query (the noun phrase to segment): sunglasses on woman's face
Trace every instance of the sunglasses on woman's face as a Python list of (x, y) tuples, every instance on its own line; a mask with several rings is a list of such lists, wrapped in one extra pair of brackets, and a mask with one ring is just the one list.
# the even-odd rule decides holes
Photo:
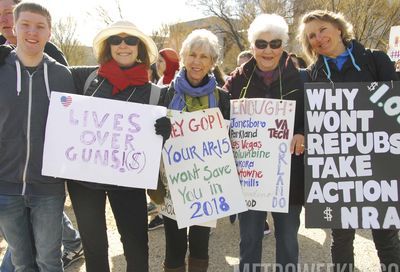
[(126, 45), (133, 46), (137, 45), (139, 42), (139, 38), (134, 36), (121, 37), (116, 35), (112, 36), (110, 36), (107, 40), (110, 45), (119, 45), (124, 41)]
[(268, 46), (269, 45), (271, 49), (277, 49), (281, 47), (282, 45), (282, 40), (278, 39), (276, 39), (269, 41), (270, 42), (261, 39), (257, 39), (255, 42), (255, 47), (259, 49), (266, 49)]

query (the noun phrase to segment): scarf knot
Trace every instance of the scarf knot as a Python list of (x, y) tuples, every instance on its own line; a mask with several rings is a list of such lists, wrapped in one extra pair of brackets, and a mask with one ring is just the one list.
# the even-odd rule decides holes
[(145, 84), (149, 81), (146, 66), (143, 64), (136, 65), (130, 68), (126, 69), (122, 69), (114, 59), (111, 60), (100, 66), (98, 73), (101, 76), (107, 79), (113, 86), (112, 95), (115, 95), (123, 91), (130, 86), (140, 86)]
[(181, 110), (185, 109), (187, 105), (190, 107), (189, 103), (186, 104), (187, 100), (193, 101), (192, 97), (193, 98), (199, 98), (198, 100), (202, 102), (205, 100), (208, 100), (208, 104), (203, 106), (206, 108), (213, 108), (218, 106), (218, 103), (215, 94), (217, 83), (214, 75), (209, 73), (208, 77), (208, 81), (205, 85), (194, 87), (190, 85), (186, 78), (186, 69), (181, 69), (174, 79), (173, 84), (175, 91), (175, 93), (169, 105), (169, 109)]

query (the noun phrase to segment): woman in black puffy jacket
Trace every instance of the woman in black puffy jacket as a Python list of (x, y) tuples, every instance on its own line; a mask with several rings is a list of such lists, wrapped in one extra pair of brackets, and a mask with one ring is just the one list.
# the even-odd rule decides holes
[[(123, 187), (119, 186), (77, 181), (69, 181), (68, 188), (82, 239), (86, 264), (86, 272), (109, 272), (107, 230), (105, 207), (107, 198), (111, 206), (121, 239), (127, 264), (126, 271), (148, 271), (148, 238), (147, 207), (145, 189)], [(96, 36), (93, 43), (94, 52), (99, 63), (99, 67), (72, 67), (71, 70), (78, 93), (90, 96), (146, 104), (157, 104), (158, 100), (163, 101), (159, 98), (156, 102), (152, 103), (151, 94), (154, 87), (149, 81), (148, 72), (151, 63), (155, 62), (159, 53), (153, 40), (142, 32), (133, 24), (127, 21), (119, 21), (101, 30)], [(170, 127), (169, 119), (164, 117), (156, 120), (156, 133), (169, 137)]]
[[(394, 67), (389, 58), (385, 53), (378, 51), (372, 51), (367, 49), (353, 38), (352, 25), (340, 14), (332, 12), (319, 10), (315, 10), (304, 15), (299, 30), (299, 38), (303, 46), (303, 50), (313, 63), (308, 69), (309, 75), (312, 82), (364, 82), (397, 80), (397, 76), (395, 72)], [(335, 266), (335, 271), (354, 271), (354, 263), (353, 242), (355, 235), (355, 229), (332, 229), (332, 243), (331, 247), (332, 261)], [(374, 241), (382, 266), (387, 268), (391, 265), (400, 265), (400, 244), (398, 236), (398, 230), (387, 230), (373, 229), (372, 233)]]

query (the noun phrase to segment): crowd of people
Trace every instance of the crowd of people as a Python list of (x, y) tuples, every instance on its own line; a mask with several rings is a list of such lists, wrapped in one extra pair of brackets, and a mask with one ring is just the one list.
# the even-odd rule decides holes
[[(298, 233), (304, 198), (304, 154), (305, 150), (304, 109), (304, 82), (365, 82), (398, 80), (393, 64), (385, 53), (367, 49), (354, 38), (351, 24), (339, 13), (317, 10), (305, 14), (302, 18), (297, 37), (310, 64), (305, 70), (306, 63), (302, 58), (285, 50), (289, 40), (288, 25), (283, 17), (275, 14), (262, 14), (256, 17), (247, 31), (250, 50), (241, 53), (237, 58), (238, 67), (226, 77), (219, 73), (217, 65), (222, 59), (218, 37), (209, 30), (199, 29), (193, 31), (183, 40), (179, 54), (172, 48), (158, 49), (153, 40), (129, 21), (118, 21), (100, 30), (93, 40), (93, 49), (98, 65), (69, 67), (62, 53), (50, 42), (51, 30), (51, 15), (43, 5), (15, 0), (0, 0), (0, 26), (2, 46), (0, 52), (0, 198), (0, 232), (9, 245), (1, 267), (1, 272), (41, 271), (52, 272), (62, 271), (84, 255), (87, 272), (110, 272), (105, 207), (108, 198), (120, 236), (128, 271), (143, 272), (149, 271), (148, 229), (165, 226), (165, 259), (159, 266), (161, 271), (190, 272), (208, 271), (210, 227), (195, 226), (179, 229), (176, 220), (157, 215), (148, 223), (148, 214), (154, 212), (155, 203), (148, 203), (144, 189), (64, 179), (45, 176), (41, 174), (46, 123), (50, 97), (53, 90), (83, 95), (144, 104), (164, 106), (169, 109), (191, 112), (218, 107), (225, 119), (230, 120), (230, 99), (271, 98), (296, 101), (294, 132), (290, 147), (291, 163), (289, 209), (287, 213), (272, 213), (276, 243), (276, 271), (298, 271), (299, 253)], [(248, 210), (238, 215), (240, 232), (240, 271), (261, 271), (263, 235), (269, 230), (266, 211)], [(336, 271), (355, 271), (353, 247), (355, 229), (332, 229), (331, 261)], [(391, 265), (400, 266), (400, 245), (398, 229), (372, 229), (372, 235), (383, 270)], [(156, 134), (166, 141), (172, 132), (169, 117), (160, 117), (154, 124)], [(64, 212), (65, 187), (66, 182), (79, 230), (75, 230)], [(236, 216), (231, 216), (231, 222), (235, 222)]]

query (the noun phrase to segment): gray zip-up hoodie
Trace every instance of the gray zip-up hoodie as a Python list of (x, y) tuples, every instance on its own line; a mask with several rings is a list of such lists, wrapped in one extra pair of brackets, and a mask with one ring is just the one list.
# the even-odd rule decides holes
[(45, 54), (42, 61), (34, 72), (29, 72), (18, 59), (15, 50), (6, 59), (4, 65), (0, 66), (0, 194), (9, 195), (60, 195), (65, 194), (64, 180), (41, 175), (44, 140), (50, 94), (54, 91), (76, 93), (72, 77), (68, 68), (58, 63), (53, 59)]

